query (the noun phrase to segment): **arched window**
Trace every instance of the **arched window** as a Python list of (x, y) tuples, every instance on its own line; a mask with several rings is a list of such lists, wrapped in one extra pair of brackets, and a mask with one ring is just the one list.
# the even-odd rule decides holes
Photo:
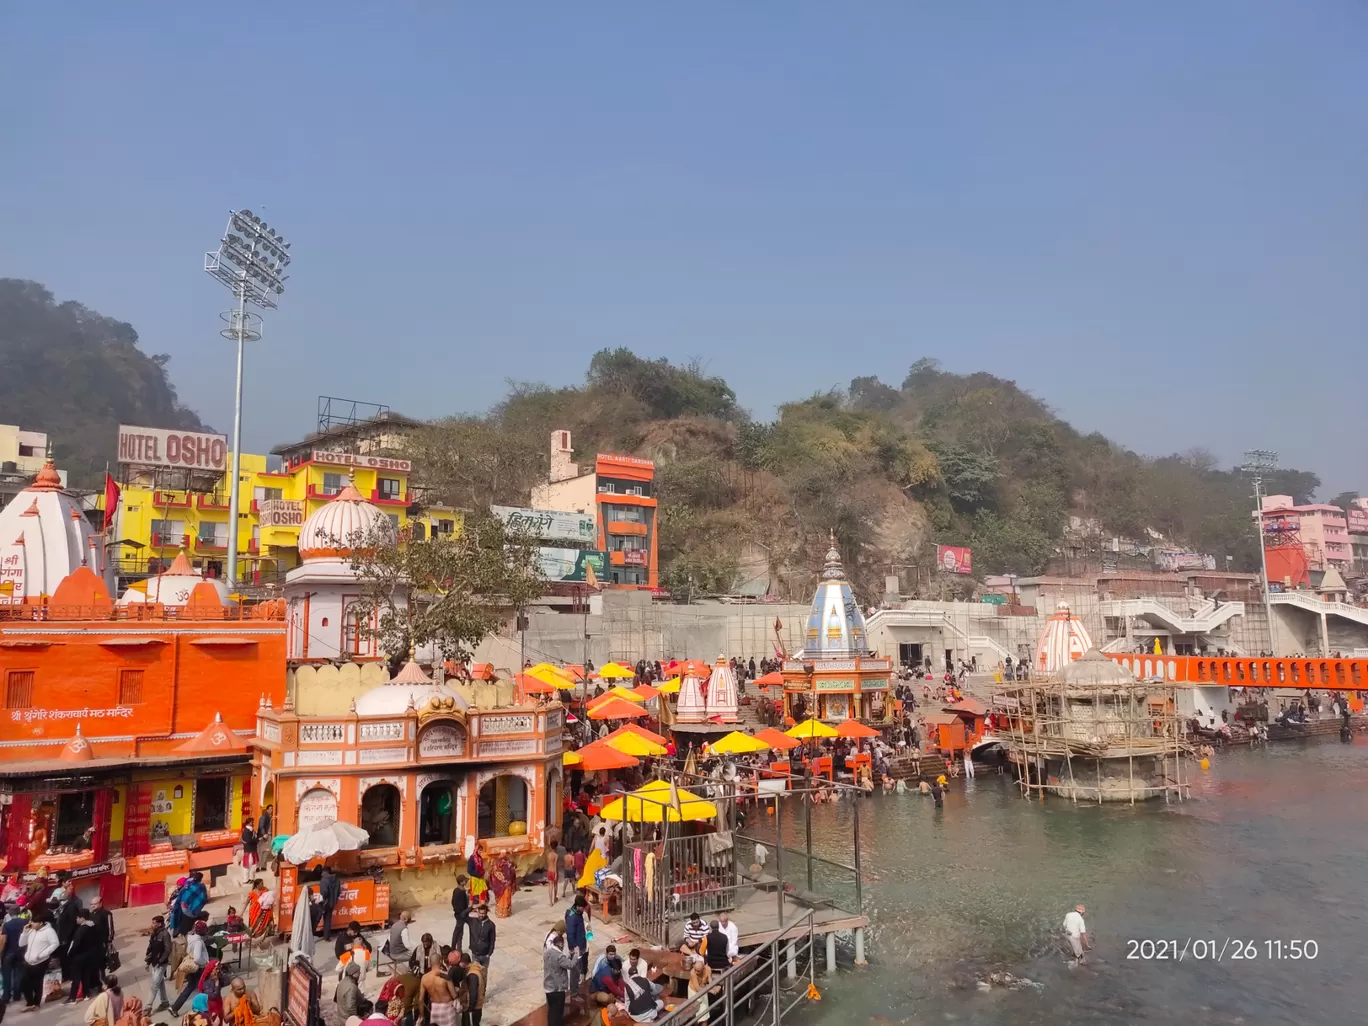
[(480, 838), (509, 836), (525, 834), (527, 830), (528, 796), (527, 784), (519, 777), (511, 775), (502, 775), (485, 783), (479, 792), (478, 813), (478, 834)]
[(370, 834), (367, 848), (398, 846), (399, 841), (401, 798), (398, 788), (392, 784), (382, 783), (369, 787), (362, 797), (360, 813), (360, 826)]
[(419, 846), (454, 844), (460, 840), (459, 791), (458, 785), (454, 780), (445, 779), (430, 782), (424, 788), (420, 797)]
[(332, 822), (337, 819), (338, 806), (336, 797), (331, 791), (324, 788), (316, 787), (308, 790), (301, 797), (297, 806), (298, 831), (302, 832), (313, 827)]

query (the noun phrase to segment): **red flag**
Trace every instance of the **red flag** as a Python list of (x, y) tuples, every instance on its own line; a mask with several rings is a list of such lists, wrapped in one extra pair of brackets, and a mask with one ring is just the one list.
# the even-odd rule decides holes
[(105, 486), (105, 504), (102, 531), (108, 531), (114, 521), (120, 498), (121, 490), (111, 475), (107, 471)]

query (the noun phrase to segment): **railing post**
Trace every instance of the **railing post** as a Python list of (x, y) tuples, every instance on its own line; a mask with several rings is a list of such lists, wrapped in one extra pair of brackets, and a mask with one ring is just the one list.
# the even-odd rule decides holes
[(729, 974), (726, 981), (725, 994), (725, 1012), (723, 1022), (724, 1026), (732, 1026), (734, 1019), (734, 984), (733, 974)]
[(854, 855), (855, 891), (857, 906), (856, 913), (862, 915), (862, 862), (860, 832), (860, 801), (856, 800), (853, 804), (854, 814), (853, 826), (854, 832)]
[(811, 892), (814, 888), (813, 865), (812, 816), (810, 796), (804, 794), (805, 820), (806, 848), (806, 870), (807, 890)]
[(781, 990), (779, 978), (779, 962), (780, 940), (778, 936), (770, 942), (771, 949), (771, 1020), (772, 1026), (779, 1026), (781, 1019)]
[(775, 803), (776, 859), (776, 870), (778, 881), (778, 885), (776, 889), (778, 906), (778, 925), (782, 929), (784, 925), (784, 848), (782, 830), (782, 800), (776, 796)]

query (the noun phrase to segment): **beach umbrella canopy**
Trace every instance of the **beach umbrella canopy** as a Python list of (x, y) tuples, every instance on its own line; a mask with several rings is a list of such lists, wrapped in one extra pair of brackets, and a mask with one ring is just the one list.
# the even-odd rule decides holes
[(713, 668), (707, 661), (695, 660), (690, 660), (683, 663), (679, 669), (679, 675), (682, 677), (690, 676), (702, 678), (710, 678)]
[(662, 694), (677, 694), (681, 686), (681, 680), (678, 676), (655, 686), (655, 690)]
[(751, 753), (768, 749), (770, 745), (757, 737), (746, 734), (740, 731), (733, 731), (717, 741), (711, 744), (710, 749), (713, 753), (722, 754), (740, 754)]
[(576, 767), (581, 764), (582, 759), (578, 752), (574, 751), (565, 751), (562, 757), (562, 765), (566, 767)]
[(839, 737), (854, 739), (865, 739), (879, 736), (879, 731), (855, 720), (845, 720), (836, 729), (836, 733)]
[(529, 672), (517, 673), (513, 678), (524, 694), (549, 694), (557, 691), (555, 686), (533, 675)]
[(755, 679), (754, 684), (761, 687), (778, 686), (782, 685), (784, 681), (782, 674), (776, 671), (772, 671), (761, 676)]
[(525, 671), (525, 676), (530, 676), (557, 690), (573, 690), (576, 686), (572, 680), (555, 668), (545, 664), (540, 664)]
[(756, 733), (756, 738), (763, 741), (771, 748), (782, 751), (798, 747), (802, 742), (772, 727), (768, 727)]
[(646, 717), (648, 713), (641, 706), (616, 697), (612, 697), (591, 707), (588, 714), (591, 719), (603, 720), (630, 719)]
[(646, 701), (646, 698), (638, 694), (632, 689), (626, 688), (620, 685), (617, 685), (605, 693), (605, 697), (611, 696), (636, 703), (642, 703)]
[(631, 732), (623, 731), (602, 739), (602, 743), (610, 746), (621, 752), (637, 757), (658, 757), (666, 754), (666, 750), (663, 745), (650, 741), (639, 735)]
[(576, 751), (580, 760), (575, 768), (588, 772), (597, 772), (635, 767), (640, 764), (638, 758), (600, 742), (595, 742)]
[(602, 679), (628, 679), (636, 677), (635, 671), (624, 667), (614, 662), (610, 662), (599, 669), (596, 675)]
[(829, 738), (837, 736), (836, 729), (816, 719), (808, 719), (791, 727), (786, 733), (791, 737), (800, 739), (823, 738)]
[(667, 816), (670, 822), (707, 820), (716, 817), (717, 811), (714, 803), (701, 798), (683, 789), (676, 789), (679, 803), (679, 811), (673, 809), (670, 782), (658, 780), (650, 783), (630, 794), (618, 797), (607, 803), (600, 811), (600, 817), (606, 820), (627, 820), (633, 822), (663, 822)]
[(578, 664), (568, 664), (564, 667), (560, 668), (560, 672), (574, 681), (579, 682), (584, 681), (587, 676), (584, 667)]
[(302, 865), (316, 858), (326, 858), (340, 851), (358, 850), (371, 839), (368, 832), (351, 824), (335, 821), (315, 825), (290, 837), (281, 849), (282, 856), (293, 864)]
[(659, 690), (644, 683), (638, 685), (629, 692), (639, 700), (645, 701), (657, 698), (660, 694)]
[(628, 722), (611, 732), (603, 740), (611, 739), (615, 736), (628, 732), (636, 734), (641, 737), (656, 744), (664, 745), (668, 742), (666, 738), (636, 723)]

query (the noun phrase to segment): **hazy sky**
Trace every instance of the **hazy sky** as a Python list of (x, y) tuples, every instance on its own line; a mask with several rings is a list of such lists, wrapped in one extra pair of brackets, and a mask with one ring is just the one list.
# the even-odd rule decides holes
[(257, 451), (309, 431), (319, 393), (370, 400), (421, 417), (488, 407), (510, 378), (576, 383), (594, 350), (611, 345), (703, 364), (729, 380), (752, 413), (871, 372), (896, 385), (919, 356), (1015, 379), (1075, 423), (1151, 455), (1203, 445), (1230, 461), (1245, 447), (1268, 447), (1325, 478), (1324, 493), (1368, 485), (1363, 398), (1368, 359), (1368, 6), (1357, 0), (1132, 4), (867, 2), (514, 3), (82, 3), (12, 0), (0, 9), (0, 276), (26, 277), (136, 326), (149, 353), (166, 352), (181, 396), (224, 432), (231, 428), (232, 348), (215, 334), (230, 296), (201, 270), (232, 206), (251, 206), (295, 243), (288, 292), (249, 358), (245, 443)]

